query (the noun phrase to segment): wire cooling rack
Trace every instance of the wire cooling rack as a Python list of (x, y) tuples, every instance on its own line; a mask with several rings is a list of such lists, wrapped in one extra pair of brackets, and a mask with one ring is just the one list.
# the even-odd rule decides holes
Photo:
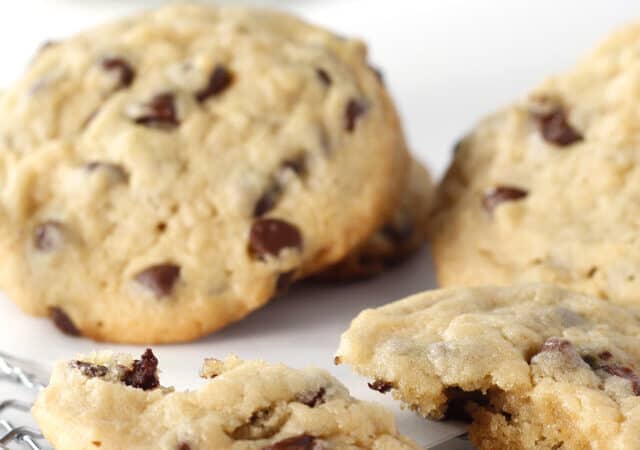
[[(30, 421), (29, 413), (32, 406), (31, 402), (15, 398), (7, 399), (0, 399), (0, 449), (9, 450), (24, 448), (34, 450), (47, 450), (51, 449), (40, 432), (36, 429), (26, 424)], [(46, 371), (33, 364), (0, 352), (0, 383), (9, 383), (15, 385), (17, 389), (24, 391), (24, 394), (33, 397), (45, 387), (47, 376)]]

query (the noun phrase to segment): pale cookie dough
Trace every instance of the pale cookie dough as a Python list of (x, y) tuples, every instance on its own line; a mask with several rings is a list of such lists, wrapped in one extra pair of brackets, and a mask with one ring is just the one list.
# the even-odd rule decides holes
[(409, 159), (396, 112), (376, 72), (369, 65), (364, 43), (338, 36), (284, 14), (254, 9), (173, 4), (45, 46), (21, 79), (0, 98), (0, 285), (26, 313), (51, 316), (62, 330), (102, 340), (128, 342), (168, 342), (192, 340), (220, 328), (258, 308), (291, 282), (334, 264), (373, 233), (390, 216), (404, 187)]
[(201, 376), (209, 380), (196, 391), (180, 392), (158, 385), (157, 360), (149, 350), (135, 363), (130, 356), (99, 353), (73, 361), (57, 362), (50, 384), (37, 400), (33, 413), (48, 440), (59, 450), (149, 450), (353, 450), (360, 449), (389, 450), (418, 450), (417, 445), (398, 434), (392, 414), (380, 406), (359, 401), (351, 397), (345, 387), (325, 371), (317, 369), (298, 370), (262, 362), (245, 362), (233, 357), (223, 360), (206, 360)]
[(509, 287), (454, 288), (423, 293), (359, 315), (342, 338), (335, 362), (351, 364), (357, 372), (372, 379), (371, 387), (382, 392), (392, 391), (394, 395), (425, 416), (433, 418), (463, 418), (469, 414), (473, 419), (470, 431), (471, 440), (482, 450), (564, 449), (635, 450), (640, 449), (640, 307), (622, 307), (596, 298), (546, 285), (522, 285)]
[(433, 183), (428, 170), (421, 163), (414, 159), (410, 167), (408, 182), (399, 204), (392, 216), (383, 227), (376, 232), (363, 244), (350, 253), (347, 257), (338, 263), (314, 277), (319, 280), (330, 281), (347, 281), (360, 280), (378, 275), (390, 268), (403, 262), (425, 244), (434, 191)]
[(549, 282), (625, 304), (640, 303), (640, 229), (637, 218), (640, 214), (640, 121), (636, 93), (640, 92), (640, 26), (639, 22), (617, 32), (569, 72), (549, 79), (524, 100), (484, 120), (458, 145), (454, 160), (439, 191), (432, 240), (439, 282), (442, 286), (492, 284), (538, 281)]

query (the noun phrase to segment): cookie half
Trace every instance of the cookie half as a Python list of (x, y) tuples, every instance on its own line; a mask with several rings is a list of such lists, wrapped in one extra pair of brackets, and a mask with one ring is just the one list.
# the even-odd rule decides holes
[(372, 379), (370, 387), (381, 392), (392, 391), (394, 396), (425, 416), (436, 419), (472, 417), (471, 440), (481, 449), (574, 449), (591, 448), (628, 450), (640, 448), (640, 308), (616, 306), (600, 299), (546, 285), (523, 285), (507, 287), (459, 288), (426, 292), (377, 309), (364, 311), (353, 322), (349, 330), (343, 334), (335, 361), (351, 364), (357, 372)]
[(195, 339), (241, 318), (265, 303), (291, 281), (314, 273), (338, 261), (382, 225), (392, 211), (401, 192), (409, 162), (398, 117), (381, 81), (369, 64), (364, 43), (341, 37), (284, 14), (251, 9), (175, 4), (95, 29), (42, 49), (23, 77), (0, 98), (0, 255), (4, 261), (0, 284), (27, 313), (51, 316), (64, 331), (101, 340), (131, 342), (171, 342)]
[(640, 24), (634, 24), (614, 34), (569, 72), (551, 78), (540, 86), (527, 98), (482, 121), (457, 147), (454, 160), (439, 190), (432, 241), (439, 282), (443, 286), (489, 284), (508, 284), (516, 282), (549, 282), (626, 304), (638, 303), (640, 292), (640, 237), (636, 217), (640, 211), (640, 152), (636, 93), (640, 83), (640, 55), (636, 50), (640, 42)]
[(385, 225), (376, 232), (363, 244), (350, 253), (345, 259), (313, 277), (318, 280), (344, 282), (365, 279), (378, 275), (390, 268), (403, 262), (425, 244), (434, 191), (434, 186), (431, 178), (428, 169), (414, 158), (411, 162), (407, 185), (397, 208)]
[(398, 434), (392, 414), (380, 406), (359, 401), (351, 397), (345, 387), (326, 372), (318, 369), (298, 370), (262, 362), (242, 361), (235, 357), (205, 361), (202, 376), (208, 380), (205, 385), (194, 391), (180, 392), (159, 385), (157, 370), (158, 361), (149, 349), (140, 359), (103, 352), (71, 361), (57, 363), (49, 386), (38, 398), (33, 413), (48, 440), (58, 449), (79, 450), (98, 448), (105, 450), (131, 449), (188, 450), (208, 449), (261, 450), (296, 450), (353, 449), (400, 450), (419, 449), (417, 445)]

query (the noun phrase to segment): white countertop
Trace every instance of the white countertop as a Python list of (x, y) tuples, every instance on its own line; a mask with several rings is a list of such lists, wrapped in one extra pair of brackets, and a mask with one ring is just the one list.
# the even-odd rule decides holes
[[(398, 103), (412, 148), (439, 175), (446, 166), (452, 144), (481, 116), (523, 94), (547, 75), (569, 66), (614, 27), (640, 17), (640, 2), (629, 0), (536, 0), (428, 1), (408, 0), (264, 0), (244, 3), (268, 4), (291, 10), (343, 33), (362, 37), (370, 43), (373, 61), (381, 67)], [(332, 357), (340, 335), (360, 309), (383, 304), (414, 292), (436, 287), (430, 260), (426, 251), (409, 263), (377, 279), (364, 283), (335, 287), (302, 286), (241, 322), (203, 340), (189, 345), (157, 347), (165, 382), (184, 387), (195, 387), (197, 369), (203, 357), (236, 353), (244, 358), (262, 358), (295, 366), (315, 365), (328, 369), (345, 382), (356, 396), (386, 403), (398, 413), (401, 428), (425, 446), (447, 438), (456, 426), (428, 423), (407, 412), (401, 412), (391, 400), (367, 389), (365, 380), (353, 375), (348, 368), (332, 366)], [(5, 2), (0, 18), (1, 65), (0, 86), (5, 86), (18, 76), (39, 45), (45, 40), (63, 37), (90, 25), (161, 1), (101, 0), (24, 0)], [(106, 346), (84, 340), (70, 339), (55, 332), (48, 321), (22, 316), (11, 303), (0, 298), (0, 349), (47, 361)], [(463, 443), (451, 443), (438, 449), (468, 448)], [(139, 353), (141, 348), (122, 347)]]

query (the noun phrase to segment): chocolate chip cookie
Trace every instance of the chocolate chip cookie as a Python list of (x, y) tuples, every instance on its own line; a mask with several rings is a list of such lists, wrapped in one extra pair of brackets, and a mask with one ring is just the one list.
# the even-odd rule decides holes
[(620, 306), (597, 298), (547, 285), (522, 285), (506, 287), (454, 288), (423, 293), (374, 310), (362, 312), (343, 336), (335, 361), (351, 364), (356, 371), (372, 379), (370, 387), (381, 392), (389, 391), (425, 416), (433, 418), (473, 419), (470, 432), (471, 440), (481, 449), (607, 449), (630, 450), (640, 448), (640, 307)]
[(386, 224), (376, 232), (363, 244), (338, 263), (314, 277), (317, 280), (342, 282), (365, 279), (380, 274), (386, 270), (404, 261), (424, 245), (427, 233), (429, 215), (431, 210), (434, 187), (429, 172), (421, 163), (414, 159), (411, 163), (408, 182), (399, 204), (396, 210)]
[(298, 370), (262, 362), (247, 362), (231, 356), (225, 360), (206, 360), (202, 373), (207, 383), (196, 391), (180, 392), (160, 386), (157, 373), (158, 359), (148, 350), (138, 361), (127, 355), (100, 353), (69, 362), (60, 362), (56, 365), (50, 384), (37, 400), (33, 413), (48, 440), (58, 449), (79, 450), (98, 448), (105, 450), (198, 450), (202, 449), (273, 450), (316, 450), (333, 449), (418, 450), (418, 446), (397, 432), (392, 414), (380, 406), (359, 401), (351, 397), (345, 387), (326, 372), (318, 369)]
[(443, 286), (489, 284), (537, 281), (550, 282), (622, 303), (637, 303), (640, 295), (640, 236), (636, 218), (640, 201), (640, 135), (635, 93), (640, 86), (640, 54), (635, 50), (640, 43), (640, 25), (633, 25), (614, 34), (574, 68), (543, 83), (527, 98), (482, 121), (457, 147), (454, 160), (439, 190), (433, 232), (433, 246), (439, 281)]
[(171, 342), (195, 339), (241, 318), (265, 303), (289, 283), (336, 263), (380, 227), (392, 211), (403, 188), (409, 160), (397, 114), (378, 76), (369, 64), (363, 42), (338, 36), (289, 16), (264, 10), (173, 4), (44, 46), (22, 78), (0, 98), (0, 255), (3, 261), (0, 284), (26, 313), (50, 316), (63, 332), (112, 342)]

